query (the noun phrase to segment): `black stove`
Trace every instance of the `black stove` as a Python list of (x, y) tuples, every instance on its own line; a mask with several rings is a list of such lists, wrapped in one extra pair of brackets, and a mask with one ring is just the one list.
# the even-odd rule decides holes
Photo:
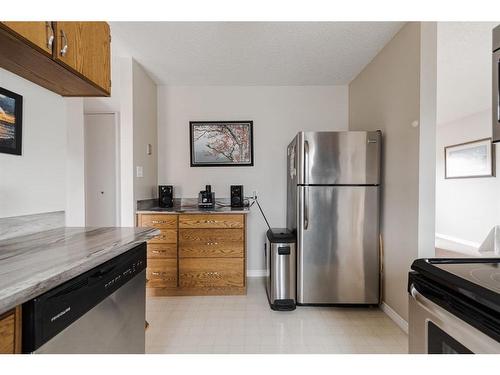
[(433, 258), (431, 259), (419, 259), (413, 262), (409, 276), (408, 291), (411, 296), (415, 289), (424, 297), (498, 342), (500, 342), (500, 258)]

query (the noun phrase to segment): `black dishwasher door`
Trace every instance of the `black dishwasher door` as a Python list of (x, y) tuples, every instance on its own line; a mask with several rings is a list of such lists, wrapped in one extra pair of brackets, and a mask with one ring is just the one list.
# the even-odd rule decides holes
[(22, 307), (23, 318), (22, 337), (23, 353), (31, 353), (69, 326), (102, 301), (132, 279), (146, 268), (146, 242), (104, 263), (27, 302)]

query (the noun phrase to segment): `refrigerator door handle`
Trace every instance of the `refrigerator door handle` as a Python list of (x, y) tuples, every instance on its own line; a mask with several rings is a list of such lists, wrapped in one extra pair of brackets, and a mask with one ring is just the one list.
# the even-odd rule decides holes
[(307, 230), (309, 225), (309, 188), (308, 186), (304, 186), (303, 192), (304, 196), (303, 198), (304, 200), (304, 205), (303, 222), (303, 226), (304, 230)]
[(309, 181), (308, 177), (309, 173), (309, 144), (307, 140), (305, 140), (304, 143), (304, 184), (308, 185)]

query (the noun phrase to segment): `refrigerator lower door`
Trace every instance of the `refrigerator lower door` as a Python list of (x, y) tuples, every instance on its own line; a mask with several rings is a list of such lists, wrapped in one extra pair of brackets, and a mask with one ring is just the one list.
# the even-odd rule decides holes
[(298, 186), (297, 195), (298, 199), (297, 236), (298, 243), (297, 266), (297, 304), (379, 304), (379, 186)]

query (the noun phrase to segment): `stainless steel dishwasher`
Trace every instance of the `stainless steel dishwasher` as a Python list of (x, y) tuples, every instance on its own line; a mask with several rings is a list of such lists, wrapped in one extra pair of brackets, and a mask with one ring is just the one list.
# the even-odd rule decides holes
[(97, 267), (78, 276), (22, 305), (23, 316), (22, 337), (23, 353), (71, 354), (114, 354), (145, 353), (145, 290), (146, 244), (144, 243)]

